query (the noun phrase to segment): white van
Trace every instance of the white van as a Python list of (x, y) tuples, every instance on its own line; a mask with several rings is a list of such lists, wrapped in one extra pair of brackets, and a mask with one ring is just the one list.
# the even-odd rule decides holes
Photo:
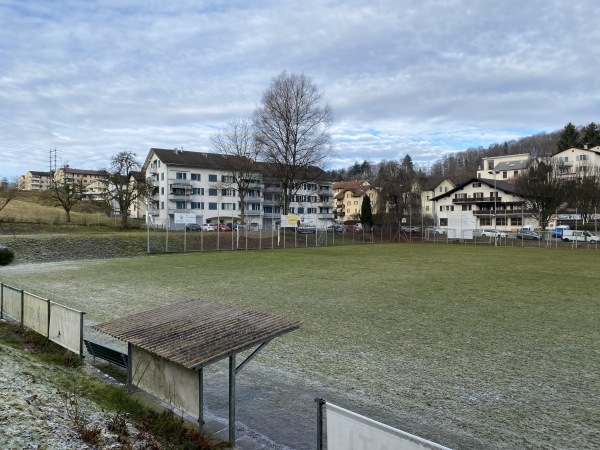
[(535, 227), (532, 225), (523, 225), (520, 231), (525, 233), (529, 232), (533, 232), (535, 231)]
[(600, 237), (593, 234), (588, 231), (578, 230), (563, 230), (562, 236), (562, 240), (566, 242), (573, 241), (579, 241), (583, 242), (596, 243), (600, 242)]

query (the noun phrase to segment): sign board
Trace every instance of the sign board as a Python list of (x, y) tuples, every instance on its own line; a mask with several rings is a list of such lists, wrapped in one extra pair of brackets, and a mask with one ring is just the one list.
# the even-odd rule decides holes
[(174, 216), (174, 223), (179, 224), (197, 223), (196, 222), (196, 217), (198, 217), (194, 214), (180, 213), (175, 213)]
[(316, 217), (313, 215), (301, 215), (299, 221), (298, 226), (303, 227), (315, 227), (316, 225)]
[(281, 218), (281, 228), (290, 227), (294, 228), (298, 226), (298, 216), (293, 214), (289, 214), (287, 215), (282, 215)]

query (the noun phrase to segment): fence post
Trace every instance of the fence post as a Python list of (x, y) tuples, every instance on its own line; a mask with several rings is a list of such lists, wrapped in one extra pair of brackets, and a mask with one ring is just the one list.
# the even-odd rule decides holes
[(21, 318), (20, 316), (21, 327), (25, 326), (24, 325), (24, 292), (25, 292), (22, 288), (21, 291)]
[(321, 398), (315, 398), (315, 402), (317, 403), (317, 450), (323, 450), (323, 408), (326, 402)]
[(4, 283), (0, 283), (0, 319), (3, 319), (3, 310), (4, 292)]

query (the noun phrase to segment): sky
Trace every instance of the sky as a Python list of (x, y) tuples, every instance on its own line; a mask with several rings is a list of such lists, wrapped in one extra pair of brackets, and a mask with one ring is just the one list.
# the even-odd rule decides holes
[(181, 148), (192, 151), (211, 152), (210, 136), (233, 119), (251, 116), (274, 77), (283, 71), (306, 75), (317, 85), (335, 115), (331, 130), (334, 153), (326, 168), (344, 168), (356, 162), (400, 159), (409, 154), (416, 165), (425, 166), (450, 153), (561, 129), (569, 122), (579, 125), (600, 121), (600, 8), (594, 0), (333, 0), (173, 1), (91, 0), (0, 0), (0, 177), (22, 176), (28, 171), (48, 171), (51, 149), (56, 149), (57, 165), (81, 169), (97, 169), (109, 166), (111, 156), (123, 151), (133, 151), (142, 163), (151, 148)]

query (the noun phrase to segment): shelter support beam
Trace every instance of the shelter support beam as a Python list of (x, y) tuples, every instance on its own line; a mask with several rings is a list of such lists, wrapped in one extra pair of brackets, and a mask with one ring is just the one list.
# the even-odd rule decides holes
[(250, 354), (243, 362), (239, 364), (235, 370), (236, 375), (247, 363), (249, 363), (268, 343), (272, 340), (269, 340), (265, 341)]

